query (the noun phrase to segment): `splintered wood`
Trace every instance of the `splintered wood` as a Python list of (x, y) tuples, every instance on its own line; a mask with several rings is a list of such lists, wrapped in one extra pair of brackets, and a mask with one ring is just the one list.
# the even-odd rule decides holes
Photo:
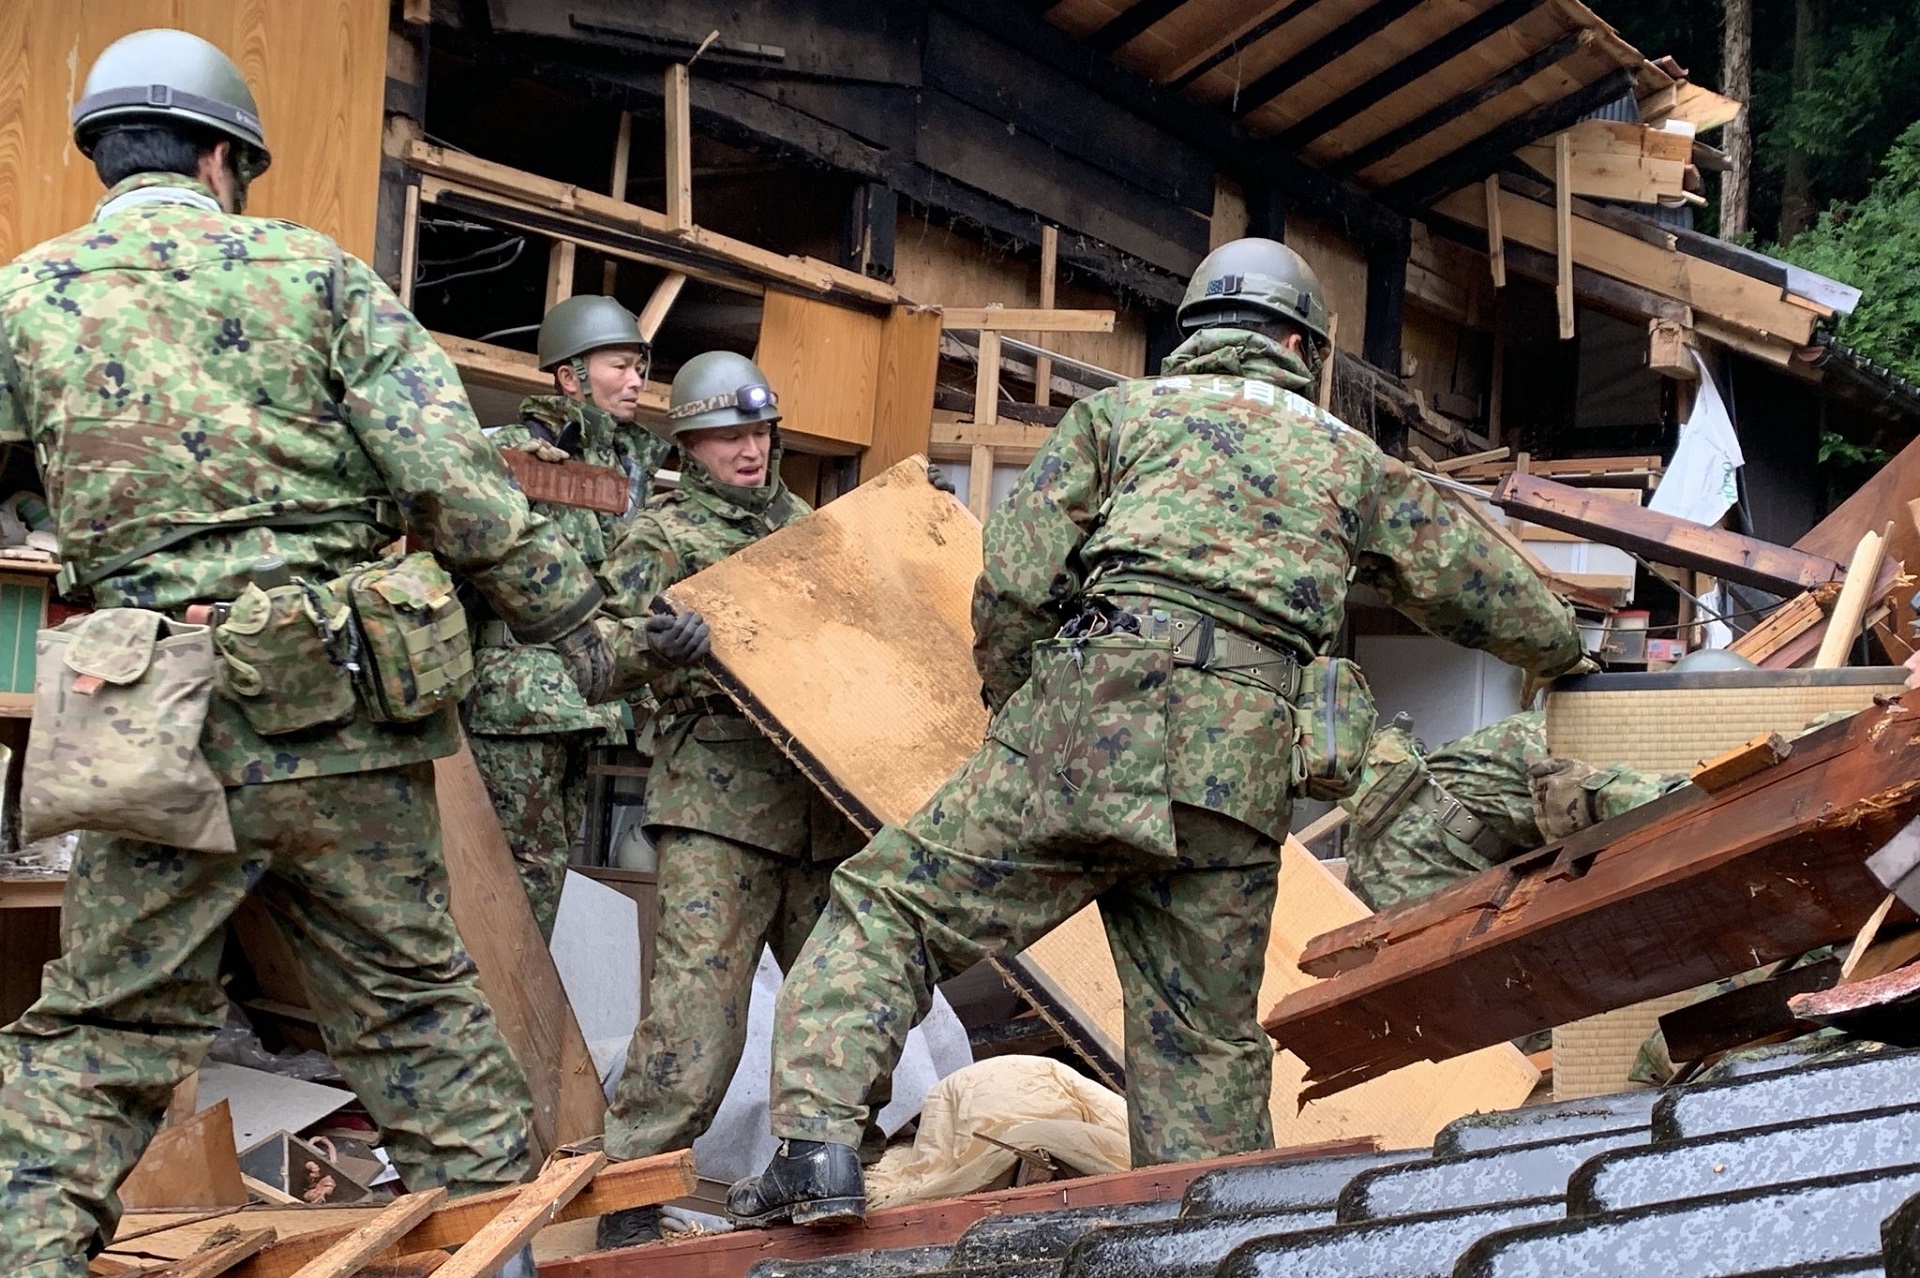
[(927, 483), (925, 458), (916, 455), (819, 511), (670, 588), (665, 596), (676, 608), (698, 610), (712, 627), (714, 667), (723, 687), (855, 823), (871, 834), (883, 823), (903, 821), (970, 756), (983, 738), (987, 720), (971, 655), (970, 595), (981, 564), (981, 527), (964, 506)]
[[(987, 722), (971, 657), (970, 591), (980, 566), (980, 529), (958, 502), (931, 489), (917, 456), (805, 519), (669, 589), (668, 602), (706, 615), (713, 632), (713, 668), (731, 697), (864, 829), (905, 820), (977, 749)], [(1536, 1071), (1505, 1045), (1444, 1067), (1423, 1067), (1302, 1112), (1295, 1099), (1306, 1067), (1290, 1055), (1280, 1057), (1271, 1107), (1280, 1144), (1374, 1135), (1394, 1146), (1424, 1145), (1444, 1123), (1467, 1112), (1519, 1105), (1538, 1079)], [(1109, 1080), (1117, 1085), (1123, 1033), (1119, 982), (1096, 910), (1087, 910), (1005, 965), (1021, 988)], [(1365, 908), (1297, 843), (1285, 854), (1259, 1006), (1313, 983), (1295, 963), (1309, 936), (1366, 915)]]

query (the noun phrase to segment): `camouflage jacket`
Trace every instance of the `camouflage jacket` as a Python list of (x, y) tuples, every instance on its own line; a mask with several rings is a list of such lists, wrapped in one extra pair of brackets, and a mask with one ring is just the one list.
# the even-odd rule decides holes
[[(1217, 622), (1304, 655), (1326, 650), (1342, 625), (1349, 580), (1366, 581), (1432, 632), (1536, 672), (1559, 673), (1582, 657), (1571, 612), (1511, 550), (1458, 517), (1437, 489), (1298, 394), (1310, 385), (1305, 364), (1272, 340), (1241, 330), (1205, 330), (1166, 359), (1162, 378), (1127, 381), (1073, 406), (985, 525), (985, 566), (974, 597), (975, 658), (990, 705), (1000, 708), (1029, 677), (1032, 644), (1055, 633), (1086, 595), (1142, 595), (1211, 615)], [(1246, 745), (1291, 712), (1273, 695), (1249, 683), (1177, 668), (1168, 752), (1174, 799), (1216, 809), (1279, 837), (1287, 809), (1287, 760), (1259, 757)]]
[[(498, 643), (492, 633), (493, 612), (482, 599), (468, 609), (475, 640), (475, 685), (462, 710), (468, 732), (486, 735), (529, 735), (598, 730), (614, 734), (631, 725), (631, 713), (621, 702), (590, 706), (581, 696), (557, 655), (545, 646)], [(597, 406), (558, 395), (528, 396), (520, 406), (521, 421), (489, 432), (492, 442), (501, 449), (515, 449), (532, 440), (538, 427), (543, 438), (558, 443), (577, 425), (577, 442), (570, 455), (585, 463), (624, 470), (641, 479), (641, 492), (672, 446), (638, 426), (628, 431)], [(545, 502), (533, 502), (531, 507), (550, 521), (595, 570), (606, 558), (619, 526), (628, 516)], [(633, 432), (645, 438), (627, 442)]]
[[(600, 597), (588, 566), (526, 503), (475, 421), (454, 366), (372, 270), (317, 232), (283, 221), (222, 213), (205, 186), (173, 174), (142, 174), (116, 185), (95, 222), (32, 248), (0, 272), (0, 376), (0, 440), (31, 441), (70, 569), (80, 576), (105, 573), (90, 590), (99, 607), (136, 606), (168, 611), (236, 597), (255, 558), (274, 552), (299, 576), (325, 582), (376, 556), (404, 530), (478, 587), (524, 638), (544, 643), (590, 616)], [(365, 721), (266, 739), (252, 733), (236, 706), (216, 696), (201, 745), (216, 773), (233, 785), (385, 767), (449, 754), (459, 743), (453, 714), (398, 728)], [(112, 568), (166, 532), (200, 523), (207, 532)], [(295, 514), (338, 516), (306, 527), (240, 527), (241, 522)], [(155, 201), (108, 209), (119, 195), (168, 187)]]
[(779, 479), (777, 448), (770, 464), (774, 482), (756, 489), (719, 484), (701, 464), (682, 453), (679, 487), (655, 496), (623, 529), (600, 575), (609, 613), (626, 621), (616, 647), (619, 689), (645, 682), (660, 705), (646, 801), (649, 825), (704, 831), (785, 856), (810, 852), (814, 860), (838, 859), (861, 846), (862, 838), (762, 732), (735, 711), (712, 677), (702, 668), (671, 669), (652, 660), (639, 633), (654, 595), (809, 513), (807, 504), (792, 494)]

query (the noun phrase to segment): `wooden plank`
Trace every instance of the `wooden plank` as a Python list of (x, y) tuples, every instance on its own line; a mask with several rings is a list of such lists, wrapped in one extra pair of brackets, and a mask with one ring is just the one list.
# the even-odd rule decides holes
[(175, 1262), (151, 1273), (150, 1278), (213, 1278), (230, 1272), (274, 1241), (276, 1234), (272, 1228), (251, 1230), (217, 1248)]
[(951, 307), (942, 309), (943, 325), (949, 329), (992, 331), (1070, 332), (1113, 332), (1116, 312), (1110, 310), (1068, 310), (1049, 307), (1033, 308), (994, 307)]
[[(584, 1219), (628, 1208), (662, 1203), (691, 1194), (697, 1183), (691, 1152), (678, 1151), (607, 1166), (553, 1218), (557, 1221)], [(517, 1199), (523, 1187), (515, 1186), (458, 1199), (438, 1208), (388, 1249), (388, 1256), (410, 1255), (464, 1244)], [(236, 1271), (236, 1278), (290, 1278), (303, 1266), (352, 1233), (364, 1219), (351, 1226), (321, 1230), (277, 1243)]]
[[(620, 114), (610, 174), (609, 193), (613, 199), (625, 201), (628, 184), (631, 157), (633, 116), (631, 112), (623, 110)], [(602, 292), (610, 296), (614, 294), (618, 275), (617, 262), (611, 259), (603, 264), (602, 281)], [(651, 341), (646, 329), (642, 327), (642, 336)]]
[(406, 188), (399, 259), (399, 271), (396, 293), (402, 303), (411, 310), (415, 283), (418, 276), (419, 215), (420, 193), (417, 184), (409, 183)]
[(1813, 627), (1824, 624), (1826, 614), (1814, 592), (1807, 592), (1796, 596), (1772, 611), (1766, 618), (1729, 644), (1729, 650), (1747, 658), (1759, 665), (1794, 639)]
[(524, 395), (553, 394), (555, 390), (552, 376), (539, 370), (531, 354), (447, 334), (433, 333), (433, 337), (454, 363), (464, 382)]
[(862, 448), (872, 441), (884, 322), (879, 316), (792, 294), (770, 293), (766, 296), (758, 346), (754, 358), (778, 397), (784, 427)]
[(1868, 607), (1884, 561), (1887, 542), (1891, 538), (1895, 525), (1890, 521), (1882, 532), (1869, 531), (1862, 536), (1847, 570), (1845, 583), (1836, 602), (1814, 663), (1816, 669), (1836, 668), (1844, 664)]
[(463, 942), (478, 969), (479, 982), (503, 1035), (525, 1072), (531, 1092), (533, 1139), (541, 1152), (600, 1133), (606, 1104), (597, 1072), (546, 945), (542, 940), (522, 885), (472, 755), (464, 746), (457, 754), (435, 761), (435, 780), (447, 872), (451, 888), (450, 910)]
[(177, 1125), (158, 1131), (119, 1190), (120, 1201), (125, 1210), (162, 1210), (243, 1206), (250, 1200), (240, 1172), (233, 1139), (231, 1111), (225, 1099)]
[[(1882, 529), (1889, 518), (1896, 522), (1886, 551), (1888, 558), (1920, 570), (1920, 532), (1911, 518), (1900, 518), (1903, 509), (1920, 496), (1920, 439), (1915, 439), (1875, 472), (1864, 484), (1795, 543), (1796, 549), (1833, 558), (1851, 555), (1866, 532)], [(1907, 598), (1896, 597), (1893, 624), (1905, 631), (1916, 617)]]
[(529, 501), (544, 501), (614, 514), (625, 514), (630, 498), (629, 477), (614, 467), (598, 466), (572, 459), (560, 462), (550, 462), (514, 449), (502, 449), (502, 457)]
[[(1809, 342), (1817, 316), (1788, 302), (1782, 290), (1725, 267), (1654, 245), (1588, 218), (1574, 216), (1575, 263), (1693, 307), (1751, 335), (1769, 337), (1798, 347)], [(1509, 190), (1501, 190), (1500, 202), (1502, 231), (1508, 239), (1551, 254), (1556, 249), (1555, 210)], [(1485, 208), (1480, 191), (1455, 192), (1434, 202), (1435, 213), (1484, 230)]]
[[(1920, 813), (1920, 709), (1893, 702), (1797, 739), (1790, 759), (1713, 795), (1691, 786), (1429, 897), (1315, 940), (1303, 962), (1345, 956), (1350, 969), (1284, 1000), (1265, 1023), (1276, 1039), (1309, 1061), (1314, 1094), (1337, 1090), (1417, 1060), (1433, 1060), (1688, 988), (1852, 936), (1886, 891), (1866, 868), (1861, 850), (1880, 846)], [(1494, 994), (1518, 988), (1529, 991), (1525, 999)]]
[(447, 1195), (445, 1188), (434, 1188), (398, 1198), (367, 1223), (294, 1272), (293, 1278), (348, 1278), (405, 1235), (445, 1202)]
[(559, 240), (553, 243), (550, 254), (544, 304), (544, 309), (550, 310), (560, 302), (572, 296), (577, 260), (577, 245), (571, 241)]
[(1839, 578), (1844, 570), (1836, 561), (1616, 501), (1598, 499), (1578, 488), (1530, 475), (1513, 474), (1501, 482), (1492, 501), (1511, 516), (1625, 549), (1659, 563), (1693, 569), (1783, 595), (1791, 595)]
[(1438, 461), (1433, 468), (1436, 473), (1451, 474), (1472, 467), (1506, 460), (1511, 454), (1511, 449), (1505, 445)]
[(1709, 793), (1716, 793), (1780, 763), (1788, 757), (1792, 749), (1790, 742), (1778, 732), (1767, 732), (1700, 764), (1692, 773), (1690, 779), (1695, 786)]
[(1571, 205), (1571, 143), (1564, 131), (1554, 139), (1556, 275), (1556, 301), (1560, 339), (1566, 340), (1574, 337), (1574, 313), (1575, 301), (1572, 279), (1574, 253)]
[(1350, 819), (1350, 814), (1345, 807), (1336, 806), (1311, 823), (1293, 837), (1303, 846), (1310, 848), (1316, 843), (1347, 825)]
[(36, 877), (32, 878), (0, 878), (0, 909), (60, 909), (66, 881), (60, 877)]
[(1496, 288), (1504, 288), (1507, 283), (1505, 245), (1500, 216), (1500, 186), (1498, 173), (1488, 174), (1483, 185), (1486, 203), (1484, 224), (1487, 232), (1489, 259), (1492, 281)]
[(883, 322), (876, 378), (871, 440), (860, 461), (860, 481), (869, 481), (910, 456), (927, 450), (933, 405), (937, 387), (941, 317), (929, 308), (894, 307)]
[(654, 288), (638, 317), (637, 328), (644, 342), (651, 344), (689, 278), (683, 272), (668, 272)]
[(444, 1278), (487, 1278), (496, 1273), (505, 1260), (531, 1240), (533, 1235), (556, 1218), (560, 1210), (583, 1189), (607, 1160), (603, 1152), (588, 1156), (562, 1159), (551, 1164), (505, 1208), (459, 1248), (452, 1261), (437, 1271)]
[(759, 274), (814, 293), (840, 292), (870, 302), (889, 305), (904, 301), (895, 288), (814, 258), (782, 255), (696, 226), (677, 227), (668, 215), (569, 184), (418, 141), (409, 144), (405, 160), (415, 170), (439, 178), (442, 184), (488, 193), (508, 207), (516, 204), (615, 228), (631, 235), (702, 252), (718, 263)]
[(981, 331), (977, 355), (975, 390), (975, 422), (989, 427), (998, 421), (1000, 365), (1000, 337), (998, 332), (989, 329)]
[(664, 71), (664, 93), (666, 208), (668, 222), (674, 229), (687, 230), (693, 228), (689, 67), (675, 62)]
[[(1041, 230), (1039, 291), (1039, 309), (1050, 310), (1055, 307), (1058, 265), (1058, 227), (1048, 223)], [(1043, 406), (1051, 403), (1051, 386), (1052, 360), (1047, 355), (1036, 358), (1034, 375), (1035, 403)]]
[(660, 1243), (626, 1253), (603, 1253), (542, 1263), (541, 1278), (743, 1278), (756, 1261), (771, 1258), (795, 1262), (856, 1252), (951, 1243), (973, 1223), (989, 1217), (1080, 1207), (1109, 1206), (1176, 1199), (1200, 1176), (1225, 1168), (1265, 1165), (1374, 1149), (1372, 1141), (1348, 1140), (1320, 1145), (1141, 1168), (1100, 1176), (1060, 1181), (873, 1211), (862, 1224), (843, 1228), (781, 1227), (745, 1230)]

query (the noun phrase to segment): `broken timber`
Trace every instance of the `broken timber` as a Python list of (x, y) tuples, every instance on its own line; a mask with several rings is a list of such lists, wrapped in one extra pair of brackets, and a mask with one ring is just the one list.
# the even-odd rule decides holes
[(795, 1261), (852, 1253), (954, 1242), (972, 1223), (991, 1216), (1178, 1199), (1192, 1182), (1212, 1170), (1321, 1158), (1376, 1149), (1375, 1141), (1361, 1138), (1151, 1167), (871, 1211), (863, 1224), (842, 1228), (794, 1227), (751, 1229), (654, 1244), (626, 1253), (589, 1255), (542, 1264), (541, 1278), (705, 1278), (743, 1278), (757, 1261), (774, 1258)]
[(1844, 576), (1844, 566), (1837, 561), (1617, 501), (1605, 501), (1574, 487), (1524, 474), (1512, 474), (1496, 489), (1492, 501), (1510, 516), (1624, 549), (1661, 564), (1707, 572), (1726, 580), (1783, 595), (1793, 595)]
[(1307, 1061), (1311, 1086), (1302, 1099), (1333, 1093), (1417, 1060), (1439, 1060), (1538, 1030), (1684, 989), (1850, 937), (1883, 896), (1863, 857), (1920, 815), (1920, 710), (1895, 700), (1796, 740), (1791, 757), (1714, 795), (1690, 787), (1424, 899), (1324, 935), (1308, 946), (1301, 966), (1330, 979), (1285, 998), (1262, 1022), (1273, 1037)]

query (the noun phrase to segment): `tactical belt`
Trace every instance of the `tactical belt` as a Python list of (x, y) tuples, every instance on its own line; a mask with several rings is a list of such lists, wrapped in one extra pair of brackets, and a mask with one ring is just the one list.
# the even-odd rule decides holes
[(1471, 847), (1473, 851), (1491, 863), (1498, 863), (1513, 847), (1489, 825), (1472, 814), (1463, 804), (1429, 776), (1420, 787), (1415, 788), (1406, 801), (1427, 811), (1448, 834)]
[(707, 694), (705, 695), (672, 698), (660, 703), (656, 714), (661, 718), (690, 714), (739, 716), (741, 712), (736, 704), (723, 694)]
[(1289, 702), (1297, 698), (1300, 681), (1300, 662), (1291, 652), (1269, 645), (1224, 625), (1211, 616), (1168, 605), (1151, 598), (1117, 596), (1110, 599), (1114, 605), (1140, 619), (1143, 634), (1151, 635), (1162, 617), (1175, 644), (1175, 664), (1215, 672), (1233, 672), (1255, 680)]
[(70, 597), (111, 577), (151, 555), (201, 535), (254, 529), (297, 530), (343, 523), (369, 523), (389, 536), (398, 536), (402, 527), (392, 502), (376, 498), (373, 509), (347, 507), (328, 511), (287, 511), (232, 520), (184, 521), (159, 535), (84, 571), (71, 559), (61, 568), (57, 581), (60, 594)]

